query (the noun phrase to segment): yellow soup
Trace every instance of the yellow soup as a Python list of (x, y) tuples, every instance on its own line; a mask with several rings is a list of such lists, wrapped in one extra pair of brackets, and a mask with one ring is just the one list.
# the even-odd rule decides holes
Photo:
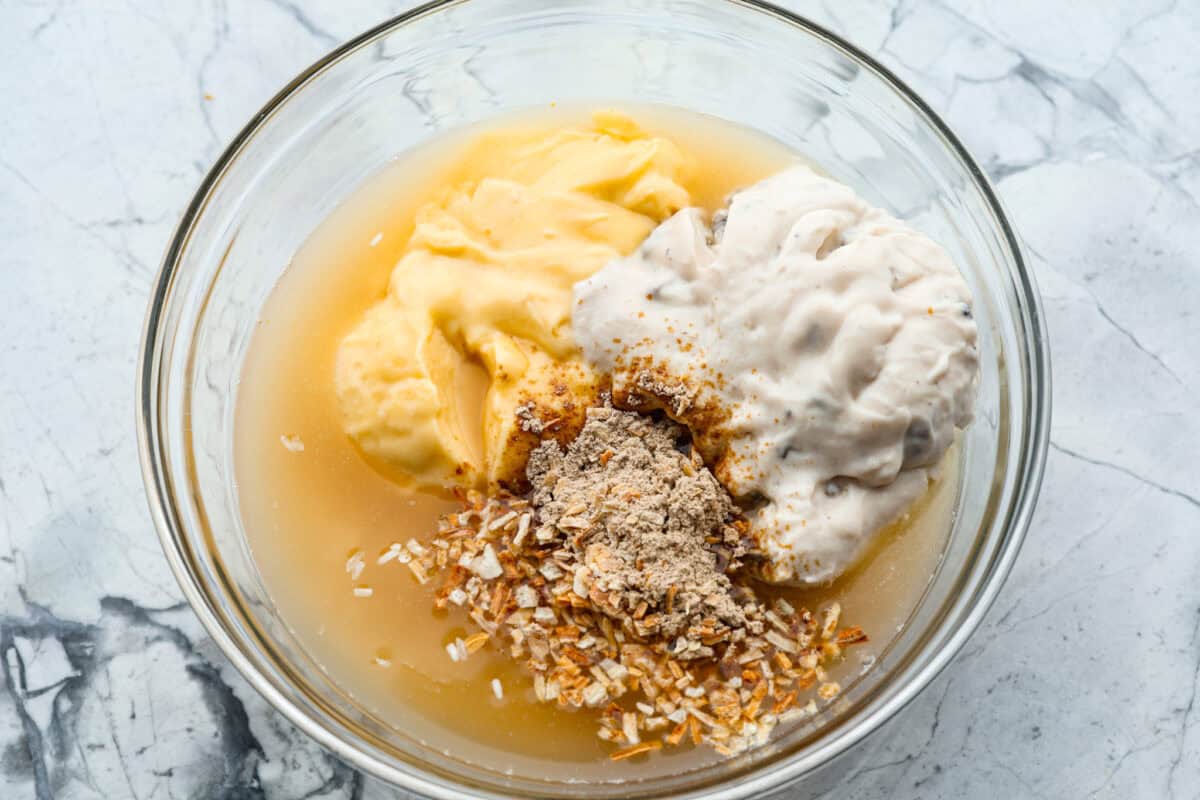
[[(583, 409), (595, 403), (598, 379), (583, 363), (570, 331), (571, 287), (615, 258), (630, 254), (656, 225), (691, 202), (682, 182), (699, 168), (670, 140), (645, 133), (625, 115), (600, 111), (590, 124), (551, 129), (509, 129), (484, 132), (463, 148), (416, 214), (415, 227), (390, 277), (385, 297), (372, 306), (343, 340), (336, 359), (336, 387), (346, 430), (369, 456), (393, 469), (392, 476), (424, 489), (519, 485), (527, 457), (538, 438), (517, 426), (516, 407), (526, 405), (543, 421), (558, 420), (566, 432), (581, 427)], [(489, 385), (482, 409), (482, 449), (472, 446), (469, 418), (480, 416), (478, 407), (464, 407), (456, 390), (457, 377), (473, 363), (486, 369)]]

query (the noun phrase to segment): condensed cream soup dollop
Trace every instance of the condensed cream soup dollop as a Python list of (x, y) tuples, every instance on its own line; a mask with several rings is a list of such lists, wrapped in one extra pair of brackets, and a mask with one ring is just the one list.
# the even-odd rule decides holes
[(814, 584), (833, 580), (855, 562), (876, 534), (925, 492), (944, 453), (972, 417), (978, 369), (977, 334), (969, 288), (946, 252), (931, 239), (861, 199), (850, 188), (798, 164), (735, 194), (709, 227), (700, 209), (683, 209), (658, 226), (638, 249), (575, 285), (572, 329), (588, 360), (612, 376), (615, 401), (634, 407), (657, 407), (689, 426), (716, 474), (735, 496), (757, 501), (751, 525), (769, 559), (764, 576), (773, 581)]
[[(690, 202), (681, 181), (688, 164), (684, 153), (670, 141), (646, 133), (624, 114), (600, 111), (589, 125), (559, 129), (499, 129), (482, 134), (445, 172), (446, 186), (417, 211), (413, 232), (389, 277), (386, 292), (339, 342), (334, 379), (342, 426), (364, 454), (396, 480), (421, 489), (477, 488), (518, 485), (524, 478), (525, 462), (546, 429), (566, 442), (583, 426), (586, 408), (597, 401), (597, 377), (587, 368), (569, 331), (573, 284), (636, 248), (657, 225)], [(482, 411), (466, 401), (458, 386), (471, 361), (482, 364), (489, 376)], [(482, 452), (474, 452), (469, 417), (482, 414)]]

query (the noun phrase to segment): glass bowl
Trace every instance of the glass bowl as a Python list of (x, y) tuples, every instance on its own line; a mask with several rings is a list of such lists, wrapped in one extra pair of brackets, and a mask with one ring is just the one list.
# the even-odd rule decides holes
[[(194, 610), (231, 663), (288, 719), (347, 762), (394, 784), (433, 797), (751, 797), (793, 782), (836, 771), (854, 745), (915, 696), (946, 665), (977, 625), (1009, 572), (1031, 514), (1045, 459), (1049, 412), (1048, 355), (1038, 296), (1009, 223), (984, 175), (940, 118), (892, 74), (855, 48), (811, 23), (763, 3), (729, 0), (449, 0), (421, 7), (348, 42), (297, 77), (258, 113), (221, 156), (193, 198), (168, 248), (147, 315), (139, 374), (138, 439), (151, 510), (171, 567)], [(255, 566), (239, 516), (233, 460), (233, 412), (243, 358), (265, 299), (305, 238), (358, 185), (399, 153), (448, 130), (519, 109), (556, 103), (610, 105), (664, 104), (727, 119), (770, 135), (940, 241), (960, 265), (975, 294), (982, 367), (977, 419), (965, 434), (957, 512), (940, 566), (904, 629), (878, 660), (817, 722), (788, 731), (764, 747), (711, 767), (632, 782), (580, 785), (504, 775), (434, 750), (370, 715), (306, 654), (274, 607)]]

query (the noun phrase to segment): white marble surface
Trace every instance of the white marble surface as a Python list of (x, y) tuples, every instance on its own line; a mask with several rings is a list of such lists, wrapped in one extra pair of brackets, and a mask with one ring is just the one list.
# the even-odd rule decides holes
[[(1166, 0), (830, 1), (788, 4), (842, 32), (911, 81), (952, 124), (996, 180), (1023, 236), (1044, 295), (1056, 369), (1053, 445), (1039, 511), (1015, 572), (982, 627), (949, 670), (867, 744), (861, 765), (837, 777), (833, 798), (1194, 798), (1200, 796), (1200, 470), (1197, 466), (1200, 307), (1200, 4)], [(0, 794), (6, 798), (335, 798), (395, 796), (330, 758), (266, 707), (204, 638), (167, 570), (146, 511), (133, 434), (134, 364), (145, 301), (161, 252), (184, 203), (225, 142), (275, 90), (330, 47), (404, 7), (401, 2), (245, 0), (207, 2), (12, 0), (0, 4), (0, 98), (0, 439)]]

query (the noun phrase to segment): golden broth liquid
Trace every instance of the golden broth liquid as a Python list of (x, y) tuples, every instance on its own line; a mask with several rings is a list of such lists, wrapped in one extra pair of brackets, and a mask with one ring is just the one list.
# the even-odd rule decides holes
[[(595, 716), (536, 702), (530, 677), (514, 662), (488, 646), (461, 663), (451, 662), (444, 645), (475, 631), (460, 608), (434, 613), (432, 603), (439, 576), (423, 586), (397, 561), (378, 566), (375, 559), (394, 542), (430, 539), (440, 514), (456, 509), (451, 502), (403, 488), (368, 465), (341, 428), (333, 381), (336, 346), (368, 306), (384, 295), (388, 276), (410, 235), (415, 211), (440, 187), (455, 181), (454, 157), (472, 130), (402, 155), (361, 187), (318, 228), (295, 256), (266, 304), (248, 352), (237, 398), (234, 451), (241, 513), (258, 568), (280, 612), (300, 642), (340, 687), (387, 725), (450, 756), (509, 774), (551, 780), (618, 780), (685, 771), (721, 759), (708, 748), (681, 748), (615, 763), (606, 758), (614, 747), (597, 738)], [(958, 465), (951, 454), (941, 479), (905, 519), (881, 536), (866, 559), (829, 589), (772, 591), (812, 610), (835, 599), (843, 605), (843, 625), (862, 625), (871, 641), (848, 648), (845, 660), (829, 671), (846, 688), (871, 658), (886, 648), (918, 603), (936, 567), (951, 523)], [(709, 117), (666, 109), (639, 109), (632, 115), (647, 131), (670, 138), (691, 156), (696, 166), (685, 183), (695, 203), (712, 211), (723, 205), (729, 192), (753, 183), (798, 160), (797, 154), (764, 136)], [(504, 124), (548, 128), (587, 122), (584, 114), (545, 110)], [(463, 379), (464, 396), (481, 399), (487, 377), (480, 371)], [(360, 550), (367, 565), (357, 581), (347, 573), (347, 559)], [(280, 437), (299, 437), (303, 451), (288, 450)], [(492, 678), (503, 685), (503, 700), (493, 696)], [(371, 587), (370, 597), (356, 596), (354, 587)]]

